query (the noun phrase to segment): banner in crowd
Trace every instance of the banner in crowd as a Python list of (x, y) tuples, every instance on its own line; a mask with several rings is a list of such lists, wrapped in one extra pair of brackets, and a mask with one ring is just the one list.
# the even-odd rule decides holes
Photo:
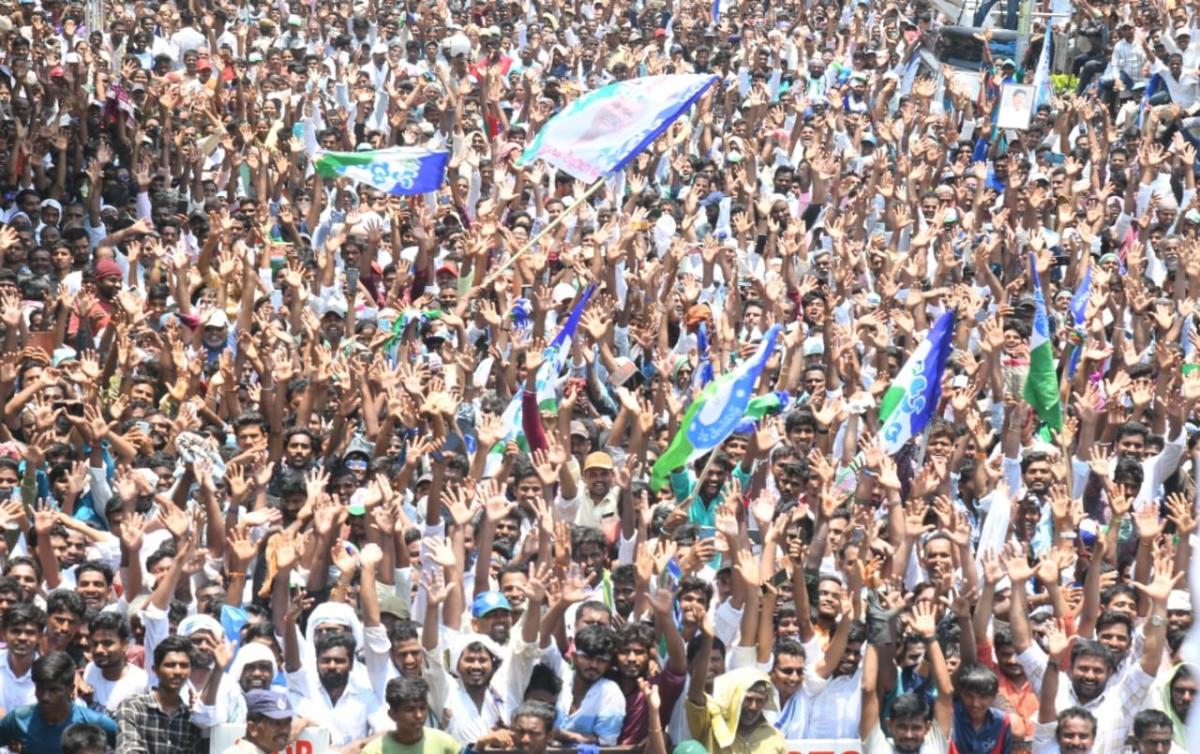
[(317, 151), (314, 163), (315, 171), (326, 179), (347, 178), (356, 185), (364, 184), (391, 195), (414, 195), (437, 191), (442, 184), (450, 155), (448, 151), (439, 151), (413, 147), (396, 147), (380, 150), (344, 152)]
[(862, 743), (857, 739), (794, 739), (785, 741), (785, 754), (862, 754)]
[(589, 183), (621, 169), (691, 107), (718, 78), (713, 75), (679, 74), (647, 77), (611, 83), (580, 97), (555, 116), (543, 127), (518, 160), (519, 167), (540, 159), (578, 179)]

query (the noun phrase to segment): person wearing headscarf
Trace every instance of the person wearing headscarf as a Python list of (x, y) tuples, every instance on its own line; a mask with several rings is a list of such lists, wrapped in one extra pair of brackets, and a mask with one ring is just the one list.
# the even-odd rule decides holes
[[(353, 607), (345, 603), (335, 602), (324, 602), (313, 608), (308, 620), (302, 653), (305, 668), (316, 669), (315, 647), (317, 638), (324, 632), (333, 631), (350, 634), (353, 638), (355, 646), (361, 650), (365, 647), (365, 642), (369, 639), (381, 643), (372, 647), (372, 651), (385, 653), (390, 650), (390, 645), (385, 636), (372, 635), (368, 637), (364, 633), (362, 623)], [(365, 663), (356, 662), (351, 672), (355, 681), (365, 688), (372, 688)], [(311, 680), (315, 681), (315, 669), (313, 675)]]
[(1147, 707), (1163, 711), (1172, 721), (1172, 753), (1187, 751), (1187, 719), (1200, 676), (1195, 666), (1184, 663), (1177, 663), (1167, 674), (1150, 696)]
[(779, 707), (776, 692), (768, 674), (753, 667), (741, 668), (724, 673), (715, 679), (711, 696), (704, 693), (715, 632), (711, 618), (706, 617), (702, 625), (700, 648), (691, 665), (690, 684), (685, 702), (685, 713), (692, 738), (704, 744), (707, 751), (716, 754), (782, 754), (786, 749), (784, 736), (764, 716), (764, 711), (778, 711)]
[(199, 704), (192, 720), (203, 727), (225, 724), (245, 724), (247, 714), (246, 695), (252, 691), (270, 689), (278, 671), (275, 653), (264, 643), (253, 641), (240, 648), (221, 680), (214, 705)]

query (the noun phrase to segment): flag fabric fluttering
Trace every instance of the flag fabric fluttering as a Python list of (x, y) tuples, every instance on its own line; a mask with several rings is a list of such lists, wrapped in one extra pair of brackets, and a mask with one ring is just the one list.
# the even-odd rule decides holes
[(1086, 342), (1086, 335), (1084, 324), (1087, 305), (1089, 300), (1092, 276), (1092, 266), (1089, 258), (1085, 260), (1086, 267), (1083, 279), (1072, 297), (1069, 308), (1073, 322), (1072, 338), (1074, 345), (1068, 365), (1068, 376), (1073, 377), (1077, 371)]
[(695, 398), (686, 410), (676, 434), (651, 470), (651, 487), (655, 490), (661, 489), (666, 483), (671, 472), (719, 445), (740, 425), (752, 400), (755, 386), (776, 345), (781, 327), (774, 324), (764, 337), (755, 353), (732, 370), (714, 380)]
[(437, 191), (443, 182), (450, 156), (449, 152), (415, 147), (397, 147), (388, 149), (353, 152), (333, 152), (318, 150), (314, 158), (314, 168), (318, 174), (327, 179), (343, 177), (358, 185), (367, 185), (390, 195), (415, 195)]
[(1044, 296), (1037, 270), (1036, 259), (1031, 252), (1029, 259), (1033, 283), (1035, 310), (1030, 347), (1029, 368), (1022, 391), (1025, 401), (1034, 408), (1039, 418), (1048, 429), (1059, 431), (1063, 425), (1063, 420), (1056, 369), (1049, 329), (1049, 321)]
[(954, 330), (954, 311), (944, 313), (937, 319), (924, 340), (919, 344), (884, 394), (880, 406), (881, 427), (879, 435), (884, 452), (893, 456), (912, 438), (920, 434), (935, 413), (941, 395), (942, 377), (951, 348)]
[(524, 151), (517, 164), (522, 167), (540, 159), (582, 181), (590, 183), (621, 169), (690, 108), (718, 78), (714, 75), (676, 74), (644, 77), (612, 83), (590, 92), (575, 100), (546, 124)]
[(692, 385), (693, 391), (700, 390), (707, 386), (714, 378), (713, 368), (708, 348), (707, 327), (705, 322), (700, 322), (697, 333), (697, 350), (699, 358), (699, 363), (693, 374)]
[(747, 433), (755, 431), (757, 425), (763, 418), (787, 411), (792, 402), (791, 395), (785, 391), (777, 391), (754, 397), (749, 403), (744, 411), (742, 420), (735, 428), (732, 434)]
[[(557, 406), (555, 382), (565, 365), (570, 352), (571, 342), (582, 315), (595, 289), (594, 284), (586, 289), (563, 325), (543, 353), (544, 361), (539, 368), (536, 379), (537, 402), (540, 410), (555, 410)], [(502, 456), (506, 445), (514, 440), (523, 451), (529, 451), (522, 427), (522, 388), (511, 400), (501, 415), (502, 437), (489, 452), (498, 460)]]
[(1141, 100), (1138, 109), (1136, 119), (1136, 128), (1141, 129), (1143, 125), (1143, 119), (1145, 115), (1150, 109), (1150, 101), (1165, 85), (1160, 74), (1156, 73), (1150, 77), (1147, 83)]
[(1053, 36), (1052, 29), (1047, 25), (1040, 54), (1035, 70), (1033, 81), (1034, 91), (1034, 110), (1044, 105), (1049, 105), (1053, 97), (1053, 85), (1050, 74), (1050, 66)]

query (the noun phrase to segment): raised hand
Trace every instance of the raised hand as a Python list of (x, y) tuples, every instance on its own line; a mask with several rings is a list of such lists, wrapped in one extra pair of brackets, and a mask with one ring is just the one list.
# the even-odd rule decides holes
[(1068, 660), (1068, 650), (1070, 646), (1070, 637), (1065, 633), (1057, 620), (1049, 621), (1045, 634), (1047, 646), (1047, 654), (1058, 661), (1061, 666), (1066, 667)]
[(365, 570), (373, 570), (383, 561), (383, 552), (379, 545), (374, 543), (368, 543), (361, 548), (359, 555), (360, 566)]
[(457, 562), (451, 542), (448, 538), (427, 537), (422, 540), (423, 547), (425, 548), (433, 562), (445, 568), (454, 568)]
[(937, 626), (936, 607), (933, 602), (924, 601), (915, 603), (912, 609), (909, 625), (913, 633), (924, 639), (931, 639), (936, 636)]
[(1014, 584), (1027, 582), (1034, 574), (1033, 568), (1029, 565), (1027, 556), (1023, 550), (1016, 547), (1010, 546), (1007, 551), (1002, 557), (1002, 561), (1010, 579)]

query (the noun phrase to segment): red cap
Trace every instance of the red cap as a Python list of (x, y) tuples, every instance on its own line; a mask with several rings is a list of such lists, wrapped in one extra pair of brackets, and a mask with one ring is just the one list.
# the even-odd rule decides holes
[(446, 262), (437, 269), (434, 276), (444, 273), (447, 273), (453, 276), (457, 279), (459, 275), (457, 266), (452, 262)]
[(206, 70), (212, 70), (213, 66), (211, 60), (207, 57), (203, 57), (198, 60), (197, 65), (197, 71)]
[(55, 77), (60, 78), (65, 78), (64, 68), (60, 65), (56, 65), (49, 70), (49, 76), (53, 78)]
[(666, 29), (662, 28), (657, 28), (654, 33), (654, 37), (657, 39), (665, 38), (667, 35)]
[(123, 274), (120, 268), (115, 261), (108, 259), (102, 259), (95, 264), (95, 279), (100, 280), (111, 277), (121, 278)]

